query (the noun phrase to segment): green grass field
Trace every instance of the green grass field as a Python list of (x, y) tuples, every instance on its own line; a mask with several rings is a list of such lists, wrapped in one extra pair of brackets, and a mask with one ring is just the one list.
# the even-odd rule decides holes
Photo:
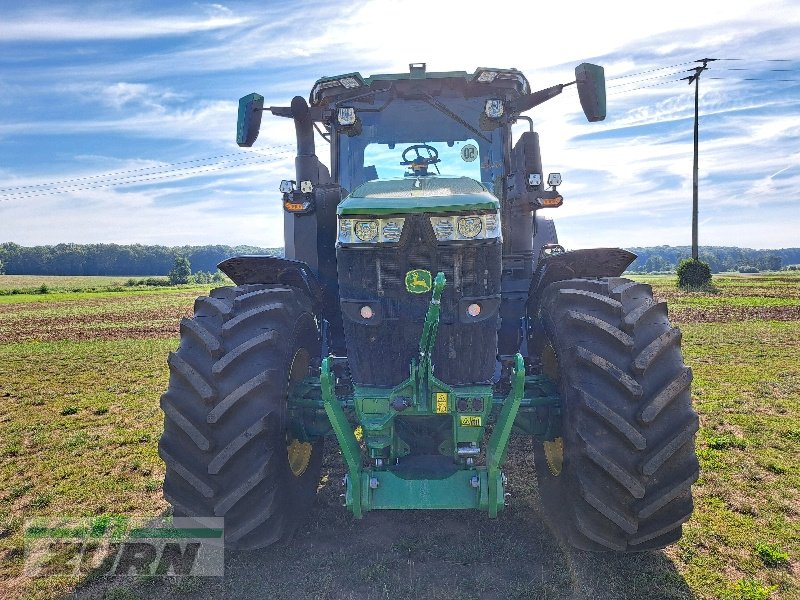
[(257, 553), (227, 553), (224, 579), (69, 577), (28, 578), (23, 576), (23, 522), (34, 516), (87, 516), (109, 514), (155, 517), (169, 509), (160, 494), (164, 468), (156, 452), (162, 421), (158, 398), (167, 385), (166, 355), (177, 346), (178, 319), (191, 313), (193, 300), (210, 286), (114, 291), (126, 278), (69, 280), (27, 278), (24, 284), (0, 275), (0, 289), (49, 287), (50, 293), (0, 296), (0, 598), (239, 598), (483, 598), (724, 599), (800, 599), (800, 276), (774, 275), (714, 277), (718, 294), (686, 294), (676, 290), (669, 276), (642, 276), (669, 305), (673, 321), (682, 328), (685, 360), (694, 370), (693, 398), (702, 422), (697, 442), (702, 475), (694, 489), (696, 509), (679, 543), (661, 552), (622, 556), (588, 554), (560, 547), (539, 510), (529, 440), (514, 439), (507, 468), (512, 494), (509, 508), (497, 519), (456, 512), (375, 512), (356, 523), (339, 504), (339, 481), (344, 472), (338, 451), (329, 444), (318, 498), (309, 519), (290, 546)]

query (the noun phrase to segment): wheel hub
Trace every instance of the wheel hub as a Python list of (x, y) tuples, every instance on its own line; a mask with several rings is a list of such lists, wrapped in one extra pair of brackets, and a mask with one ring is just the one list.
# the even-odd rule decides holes
[[(310, 464), (313, 448), (311, 442), (298, 440), (291, 433), (287, 431), (287, 456), (290, 469), (295, 477), (301, 477)], [(288, 392), (290, 396), (298, 390), (307, 374), (310, 363), (310, 353), (304, 348), (299, 348), (294, 354), (289, 369)]]
[[(553, 441), (543, 441), (543, 448), (548, 467), (553, 476), (558, 476), (562, 473), (564, 458), (564, 445), (562, 437), (557, 437)], [(542, 353), (542, 370), (545, 375), (555, 382), (560, 382), (560, 374), (557, 357), (552, 344), (548, 343)]]
[(564, 451), (563, 448), (563, 438), (559, 437), (552, 441), (547, 441), (543, 442), (543, 447), (545, 456), (550, 472), (555, 476), (560, 476), (563, 466)]

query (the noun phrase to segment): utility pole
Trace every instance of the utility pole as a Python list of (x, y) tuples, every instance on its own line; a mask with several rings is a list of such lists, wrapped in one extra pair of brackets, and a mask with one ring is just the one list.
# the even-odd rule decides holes
[(693, 173), (693, 197), (692, 220), (692, 258), (697, 261), (699, 256), (698, 241), (698, 173), (699, 151), (699, 80), (701, 73), (707, 69), (707, 64), (718, 59), (709, 58), (706, 58), (695, 61), (702, 64), (688, 71), (694, 71), (693, 75), (682, 78), (681, 80), (687, 80), (689, 84), (695, 83), (694, 120), (694, 150)]

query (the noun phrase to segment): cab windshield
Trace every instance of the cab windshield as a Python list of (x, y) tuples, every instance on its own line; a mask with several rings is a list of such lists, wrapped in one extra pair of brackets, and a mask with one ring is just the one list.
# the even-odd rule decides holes
[(351, 191), (365, 182), (407, 176), (432, 176), (468, 177), (481, 183), (498, 196), (503, 177), (502, 128), (486, 129), (481, 128), (481, 120), (486, 98), (464, 98), (456, 95), (431, 97), (424, 99), (393, 99), (384, 91), (385, 97), (376, 94), (373, 102), (355, 103), (354, 107), (360, 123), (360, 134), (349, 136), (341, 132), (336, 135), (337, 168), (340, 183), (345, 190)]

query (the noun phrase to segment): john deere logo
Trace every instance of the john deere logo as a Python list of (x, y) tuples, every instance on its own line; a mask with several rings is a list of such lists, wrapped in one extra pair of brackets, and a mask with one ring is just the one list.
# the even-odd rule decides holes
[(405, 283), (407, 291), (411, 293), (426, 293), (432, 289), (432, 276), (430, 272), (426, 270), (417, 269), (407, 272), (405, 278)]

